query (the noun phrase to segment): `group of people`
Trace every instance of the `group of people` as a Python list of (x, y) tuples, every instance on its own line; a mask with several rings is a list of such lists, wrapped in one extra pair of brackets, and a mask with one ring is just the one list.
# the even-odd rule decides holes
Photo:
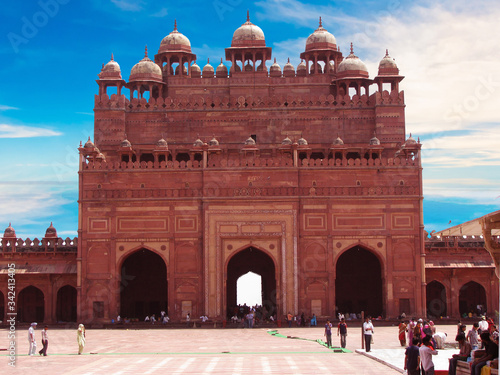
[[(157, 321), (163, 324), (167, 324), (170, 320), (170, 319), (166, 313), (165, 311), (161, 311), (159, 316), (157, 320), (155, 313), (150, 316), (146, 315), (144, 319), (145, 322), (150, 322), (151, 324), (155, 324), (156, 322)], [(120, 315), (118, 315), (117, 320), (117, 322), (120, 322)]]
[[(28, 355), (32, 356), (36, 355), (36, 350), (37, 346), (36, 342), (35, 331), (37, 324), (36, 322), (32, 322), (28, 330), (29, 351)], [(77, 331), (78, 354), (81, 355), (83, 351), (85, 344), (86, 337), (85, 332), (85, 328), (83, 324), (79, 324)], [(49, 342), (48, 339), (48, 327), (46, 324), (41, 334), (42, 338), (42, 349), (38, 351), (39, 355), (47, 356), (47, 351)]]
[[(347, 334), (347, 325), (345, 319), (346, 318), (341, 318), (341, 319), (337, 327), (337, 334), (340, 338), (340, 344), (341, 348), (345, 348), (346, 346)], [(325, 330), (324, 335), (326, 338), (326, 344), (330, 349), (332, 346), (332, 330), (333, 326), (329, 319), (326, 323), (325, 326)]]
[[(409, 322), (402, 321), (399, 325), (398, 338), (402, 346), (406, 346), (406, 335), (408, 334), (409, 345), (406, 349), (405, 354), (404, 368), (408, 373), (408, 375), (415, 375), (420, 374), (422, 369), (422, 375), (434, 375), (434, 364), (431, 356), (439, 354), (436, 349), (443, 349), (446, 338), (446, 334), (441, 332), (436, 332), (436, 328), (432, 321), (426, 322), (421, 319), (412, 318)], [(498, 331), (492, 321), (489, 325), (487, 318), (483, 316), (480, 322), (474, 323), (471, 329), (466, 334), (467, 326), (459, 322), (457, 326), (457, 334), (455, 339), (458, 343), (459, 347), (459, 353), (452, 356), (449, 360), (449, 375), (456, 375), (457, 361), (465, 361), (469, 363), (471, 375), (480, 375), (482, 369), (488, 362), (498, 357)], [(480, 348), (484, 350), (475, 352)]]

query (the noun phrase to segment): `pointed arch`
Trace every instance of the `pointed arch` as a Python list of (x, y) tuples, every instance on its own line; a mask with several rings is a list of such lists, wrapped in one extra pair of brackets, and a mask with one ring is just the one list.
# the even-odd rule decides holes
[(434, 280), (427, 284), (426, 289), (426, 295), (427, 315), (431, 317), (438, 318), (438, 317), (447, 316), (447, 295), (445, 286), (441, 282)]
[(355, 245), (342, 252), (337, 258), (335, 267), (336, 271), (335, 290), (336, 305), (342, 313), (360, 313), (362, 310), (367, 315), (375, 316), (384, 315), (383, 284), (383, 275), (382, 264), (377, 253), (368, 249), (361, 245)]
[(461, 316), (476, 312), (478, 304), (487, 307), (486, 290), (482, 285), (477, 282), (473, 281), (469, 281), (463, 285), (460, 289), (459, 294), (459, 311)]
[(77, 292), (76, 288), (70, 285), (64, 285), (59, 289), (57, 293), (56, 310), (56, 318), (57, 322), (77, 322)]
[(277, 273), (275, 260), (268, 252), (255, 246), (252, 245), (241, 248), (236, 251), (227, 259), (225, 268), (226, 282), (226, 309), (228, 317), (234, 315), (237, 305), (237, 281), (239, 277), (250, 271), (261, 276), (262, 284), (261, 290), (262, 296), (262, 302), (264, 313), (268, 315), (276, 313), (278, 304), (277, 295), (277, 282), (276, 277)]
[(31, 285), (21, 290), (18, 296), (17, 303), (18, 318), (20, 322), (43, 322), (45, 314), (45, 307), (44, 294), (41, 290), (34, 286)]
[(162, 256), (144, 247), (132, 252), (122, 259), (120, 270), (120, 314), (123, 318), (127, 317), (133, 319), (135, 318), (141, 320), (147, 315), (155, 314), (157, 315), (163, 310), (168, 312), (167, 266)]

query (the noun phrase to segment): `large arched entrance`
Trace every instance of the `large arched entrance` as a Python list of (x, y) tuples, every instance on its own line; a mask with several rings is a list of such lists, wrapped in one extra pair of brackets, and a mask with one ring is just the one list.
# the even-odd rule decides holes
[(234, 255), (227, 264), (227, 270), (226, 293), (227, 298), (226, 302), (228, 318), (235, 314), (237, 307), (237, 281), (241, 276), (251, 272), (261, 276), (262, 312), (264, 317), (277, 313), (276, 273), (274, 262), (271, 257), (262, 251), (254, 247), (249, 247)]
[(477, 282), (471, 281), (462, 286), (459, 293), (459, 311), (461, 316), (465, 316), (471, 313), (478, 313), (477, 305), (482, 305), (482, 311), (485, 311), (487, 305), (485, 288)]
[(33, 286), (29, 286), (20, 291), (18, 298), (18, 302), (17, 306), (18, 310), (18, 317), (20, 322), (43, 322), (44, 318), (44, 296), (43, 292), (39, 289)]
[(336, 299), (336, 305), (341, 313), (359, 313), (364, 310), (365, 315), (377, 316), (383, 315), (383, 304), (382, 281), (381, 264), (377, 257), (371, 252), (359, 246), (357, 246), (345, 252), (339, 257), (336, 267), (335, 293)]
[(146, 249), (141, 249), (126, 258), (121, 268), (120, 303), (120, 313), (123, 318), (127, 317), (132, 319), (136, 318), (142, 320), (145, 316), (154, 314), (158, 317), (162, 310), (167, 312), (168, 301), (167, 278), (167, 271), (165, 263), (161, 257), (155, 253)]
[(435, 280), (427, 284), (426, 289), (426, 293), (427, 315), (434, 318), (445, 317), (447, 316), (447, 307), (446, 290), (445, 285)]
[(56, 315), (56, 320), (59, 322), (76, 322), (77, 318), (77, 289), (70, 285), (65, 285), (59, 289), (57, 294)]

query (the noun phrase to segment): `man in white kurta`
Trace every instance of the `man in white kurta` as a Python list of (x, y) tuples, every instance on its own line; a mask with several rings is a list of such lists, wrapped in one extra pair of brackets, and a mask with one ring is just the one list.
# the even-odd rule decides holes
[(36, 350), (35, 329), (37, 325), (37, 323), (36, 322), (32, 322), (28, 330), (29, 350), (29, 355), (35, 355), (36, 351)]

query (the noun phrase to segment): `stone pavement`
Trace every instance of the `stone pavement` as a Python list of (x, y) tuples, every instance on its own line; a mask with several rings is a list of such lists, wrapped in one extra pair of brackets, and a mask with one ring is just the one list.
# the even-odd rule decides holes
[[(374, 344), (370, 353), (356, 352), (361, 346), (361, 328), (348, 328), (347, 348), (352, 353), (336, 353), (313, 341), (271, 336), (264, 328), (244, 329), (202, 329), (198, 328), (182, 329), (88, 329), (84, 355), (77, 356), (76, 329), (49, 329), (48, 357), (28, 356), (27, 328), (17, 332), (17, 345), (16, 368), (10, 367), (8, 354), (5, 350), (8, 346), (7, 329), (0, 330), (0, 373), (39, 374), (105, 374), (110, 375), (133, 374), (335, 374), (386, 375), (402, 373), (404, 353), (397, 339), (397, 327), (378, 327), (375, 321)], [(323, 328), (279, 328), (278, 332), (283, 335), (313, 340), (323, 339)], [(441, 350), (436, 361), (436, 369), (441, 369), (455, 350)], [(456, 326), (444, 326), (442, 330), (454, 338)], [(36, 335), (39, 350), (41, 346), (41, 329), (37, 329)], [(338, 345), (339, 341), (334, 330), (333, 344)]]

